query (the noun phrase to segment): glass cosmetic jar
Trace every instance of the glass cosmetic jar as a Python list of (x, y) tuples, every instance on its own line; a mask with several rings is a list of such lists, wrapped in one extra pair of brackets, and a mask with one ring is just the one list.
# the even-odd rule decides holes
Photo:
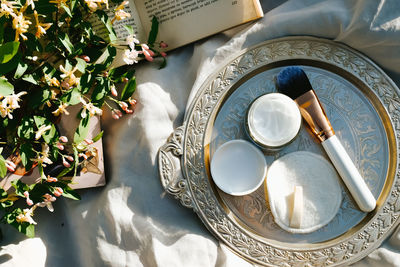
[(251, 103), (247, 112), (245, 126), (247, 134), (252, 141), (266, 151), (276, 151), (293, 141), (298, 134), (301, 126), (302, 118), (297, 104), (289, 97), (280, 93), (268, 93), (257, 98)]

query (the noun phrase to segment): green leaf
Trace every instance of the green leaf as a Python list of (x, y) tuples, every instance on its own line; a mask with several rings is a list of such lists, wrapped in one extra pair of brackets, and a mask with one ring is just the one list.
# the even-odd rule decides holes
[(167, 63), (166, 57), (165, 59), (163, 56), (162, 60), (163, 59), (162, 63), (160, 64), (159, 69), (162, 69), (166, 67)]
[(68, 36), (65, 32), (61, 32), (58, 37), (59, 40), (62, 44), (67, 50), (70, 54), (71, 54), (74, 48), (73, 45), (70, 40)]
[(116, 48), (112, 46), (108, 46), (104, 53), (101, 57), (103, 58), (104, 56), (103, 64), (105, 68), (109, 67), (113, 61), (116, 55)]
[(51, 129), (42, 135), (42, 136), (46, 143), (50, 143), (50, 142), (58, 137), (57, 131), (54, 125), (52, 123), (51, 125)]
[(39, 52), (40, 54), (43, 50), (43, 48), (37, 37), (33, 34), (28, 32), (26, 35), (28, 38), (28, 40), (24, 41), (24, 48), (25, 50), (23, 51), (24, 55), (33, 55), (33, 53)]
[(126, 100), (130, 97), (131, 97), (134, 92), (136, 88), (136, 80), (134, 76), (133, 78), (131, 78), (125, 86), (121, 94), (121, 100)]
[(10, 72), (16, 68), (21, 61), (22, 55), (21, 57), (21, 53), (17, 53), (11, 60), (6, 63), (2, 64), (0, 64), (0, 75), (4, 75)]
[(9, 195), (8, 194), (4, 189), (0, 187), (0, 198), (5, 198)]
[(78, 144), (79, 143), (83, 141), (86, 137), (89, 129), (89, 120), (90, 116), (88, 114), (85, 118), (81, 119), (81, 120), (77, 129), (74, 135), (74, 143)]
[(15, 42), (8, 42), (2, 45), (0, 45), (0, 64), (6, 63), (12, 59), (12, 58), (17, 54), (19, 47), (19, 44), (21, 43), (13, 41)]
[(4, 157), (1, 154), (0, 157), (0, 177), (3, 178), (4, 178), (7, 173), (7, 168), (6, 166)]
[(105, 78), (103, 78), (99, 80), (95, 87), (92, 94), (91, 98), (92, 104), (93, 102), (96, 106), (100, 107), (103, 105), (105, 98), (110, 90), (110, 82)]
[(24, 75), (22, 78), (22, 80), (26, 81), (35, 85), (38, 85), (37, 79), (35, 79), (35, 77), (31, 74), (26, 74), (28, 75)]
[(10, 95), (14, 93), (14, 86), (10, 83), (7, 80), (7, 79), (0, 77), (0, 94), (1, 96), (5, 96)]
[(105, 12), (101, 10), (98, 10), (95, 12), (101, 21), (103, 22), (109, 33), (109, 37), (111, 42), (113, 42), (117, 40), (117, 37), (113, 28), (111, 21), (108, 16)]
[(22, 163), (24, 166), (26, 170), (30, 170), (32, 166), (32, 163), (31, 159), (35, 157), (35, 153), (34, 153), (32, 145), (29, 143), (25, 143), (20, 146), (20, 155)]
[(85, 71), (85, 69), (87, 65), (86, 61), (80, 58), (76, 58), (77, 62), (77, 65), (76, 66), (78, 70), (82, 73), (86, 72)]
[(32, 117), (24, 117), (21, 121), (21, 122), (18, 128), (17, 129), (17, 133), (20, 138), (24, 138), (26, 139), (33, 140), (35, 135), (35, 123)]
[(135, 72), (135, 70), (131, 68), (127, 65), (123, 65), (121, 66), (116, 68), (112, 68), (109, 72), (109, 76), (111, 80), (112, 80), (116, 83), (118, 83), (122, 82), (124, 78), (130, 79), (134, 76)]
[[(4, 31), (5, 27), (0, 27), (0, 43), (3, 43), (4, 39)], [(1, 16), (3, 17), (0, 17), (0, 25), (4, 25), (6, 21), (6, 20), (5, 16)]]
[[(35, 236), (35, 225), (27, 222), (19, 223), (16, 220), (16, 215), (17, 217), (19, 213), (22, 213), (22, 211), (18, 211), (20, 212), (12, 215), (13, 216), (8, 216), (7, 220), (9, 224), (13, 226), (20, 232), (26, 235), (27, 237), (32, 238)], [(19, 208), (18, 210), (20, 210)]]
[(73, 147), (74, 157), (74, 173), (73, 177), (76, 177), (77, 173), (78, 166), (79, 162), (79, 158), (78, 151), (76, 147)]
[(61, 5), (61, 6), (65, 11), (68, 15), (68, 16), (72, 18), (73, 16), (71, 11), (69, 7), (64, 4)]
[(5, 208), (12, 206), (14, 204), (14, 200), (10, 199), (7, 199), (9, 196), (7, 192), (2, 188), (0, 186), (0, 199), (2, 199), (2, 201), (0, 203), (0, 209), (1, 207), (4, 211), (4, 207)]
[(15, 189), (15, 193), (20, 196), (23, 197), (25, 197), (23, 193), (26, 191), (28, 191), (30, 189), (29, 186), (24, 183), (19, 179), (16, 180), (12, 181), (11, 180), (11, 184)]
[(66, 103), (69, 105), (75, 105), (81, 102), (80, 99), (81, 93), (80, 93), (78, 88), (73, 88), (72, 90), (62, 96), (61, 99), (64, 103)]
[(49, 124), (47, 119), (44, 117), (38, 116), (34, 116), (34, 121), (37, 127), (38, 128), (39, 128), (43, 125), (47, 125)]
[(101, 139), (103, 135), (103, 131), (100, 132), (100, 133), (95, 136), (92, 140), (94, 141), (92, 142), (96, 142)]
[(80, 23), (81, 28), (83, 29), (88, 38), (92, 39), (93, 35), (94, 35), (93, 30), (92, 24), (88, 22), (85, 21), (85, 22)]
[(32, 94), (30, 94), (29, 104), (31, 105), (33, 109), (36, 109), (42, 105), (47, 101), (49, 100), (51, 96), (51, 92), (49, 88), (43, 88), (43, 89), (36, 92)]
[[(31, 238), (35, 237), (35, 228), (34, 224), (23, 223), (25, 224), (29, 224), (27, 225), (22, 227), (23, 230), (21, 232), (25, 234), (27, 237)], [(26, 229), (23, 229), (24, 228)]]
[(51, 143), (52, 140), (57, 138), (58, 136), (57, 131), (53, 123), (50, 122), (47, 118), (39, 116), (34, 116), (34, 120), (36, 125), (38, 129), (42, 126), (45, 125), (50, 125), (51, 127), (52, 128), (46, 131), (42, 134), (42, 137), (46, 143)]
[(148, 37), (148, 41), (147, 43), (151, 46), (153, 46), (156, 40), (158, 33), (159, 22), (155, 16), (153, 16), (152, 21), (151, 29)]
[(39, 172), (41, 179), (45, 180), (46, 178), (44, 171), (44, 168), (42, 164), (40, 162), (37, 167), (38, 167)]
[(24, 62), (20, 61), (22, 62), (19, 62), (16, 70), (14, 76), (15, 79), (17, 79), (23, 76), (23, 75), (28, 68), (28, 65)]
[(123, 25), (124, 29), (125, 28), (129, 35), (134, 35), (135, 34), (134, 30), (131, 25)]
[(74, 169), (74, 165), (69, 166), (71, 167), (65, 168), (57, 175), (57, 178), (60, 178), (64, 176)]
[(64, 69), (67, 71), (71, 71), (73, 67), (71, 63), (68, 59), (65, 60)]
[(57, 70), (51, 65), (47, 62), (46, 62), (41, 69), (42, 69), (43, 74), (45, 74), (49, 76), (49, 78), (52, 78), (54, 74)]
[(81, 77), (80, 79), (79, 88), (82, 94), (84, 94), (88, 93), (91, 87), (93, 82), (92, 79), (92, 74), (89, 72), (85, 72)]
[(71, 0), (70, 8), (72, 12), (73, 10), (74, 12), (77, 2), (79, 1), (77, 0)]
[(19, 208), (16, 208), (4, 216), (5, 218), (6, 223), (12, 225), (17, 228), (16, 217), (23, 211)]
[(75, 200), (81, 200), (81, 198), (79, 194), (77, 193), (72, 189), (68, 186), (67, 186), (63, 188), (63, 196), (67, 198), (69, 198)]

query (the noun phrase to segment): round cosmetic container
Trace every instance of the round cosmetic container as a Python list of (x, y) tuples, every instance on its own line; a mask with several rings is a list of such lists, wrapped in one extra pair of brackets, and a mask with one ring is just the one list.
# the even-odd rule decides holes
[(211, 160), (210, 169), (212, 178), (219, 189), (220, 189), (226, 193), (237, 196), (249, 194), (256, 190), (262, 184), (265, 179), (267, 171), (267, 165), (265, 157), (261, 151), (254, 145), (247, 141), (238, 139), (229, 141), (220, 146), (214, 153)]
[(276, 151), (293, 141), (299, 132), (302, 120), (299, 108), (295, 102), (289, 97), (280, 93), (269, 93), (256, 98), (251, 104), (247, 112), (245, 127), (246, 127), (246, 131), (251, 140), (262, 148), (267, 151)]

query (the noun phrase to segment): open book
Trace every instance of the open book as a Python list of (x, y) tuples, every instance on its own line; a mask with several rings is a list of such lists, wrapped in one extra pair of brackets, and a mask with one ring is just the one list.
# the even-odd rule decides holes
[[(114, 22), (114, 28), (119, 39), (124, 39), (129, 34), (122, 25), (130, 25), (134, 30), (139, 40), (146, 41), (151, 28), (151, 20), (155, 15), (159, 22), (159, 32), (157, 37), (157, 41), (165, 41), (168, 45), (168, 51), (222, 31), (247, 22), (254, 20), (263, 16), (263, 12), (259, 0), (129, 0), (129, 7), (124, 8), (126, 12), (130, 13), (130, 18)], [(94, 28), (97, 34), (102, 35), (99, 32), (101, 21)], [(111, 6), (110, 10), (114, 9)]]

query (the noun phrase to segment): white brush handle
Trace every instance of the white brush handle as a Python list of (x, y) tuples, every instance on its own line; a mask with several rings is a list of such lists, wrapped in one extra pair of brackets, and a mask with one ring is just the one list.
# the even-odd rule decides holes
[(365, 212), (369, 212), (375, 209), (376, 201), (374, 197), (349, 156), (337, 137), (335, 135), (322, 142), (322, 146), (323, 146), (333, 164), (356, 202), (361, 210)]

